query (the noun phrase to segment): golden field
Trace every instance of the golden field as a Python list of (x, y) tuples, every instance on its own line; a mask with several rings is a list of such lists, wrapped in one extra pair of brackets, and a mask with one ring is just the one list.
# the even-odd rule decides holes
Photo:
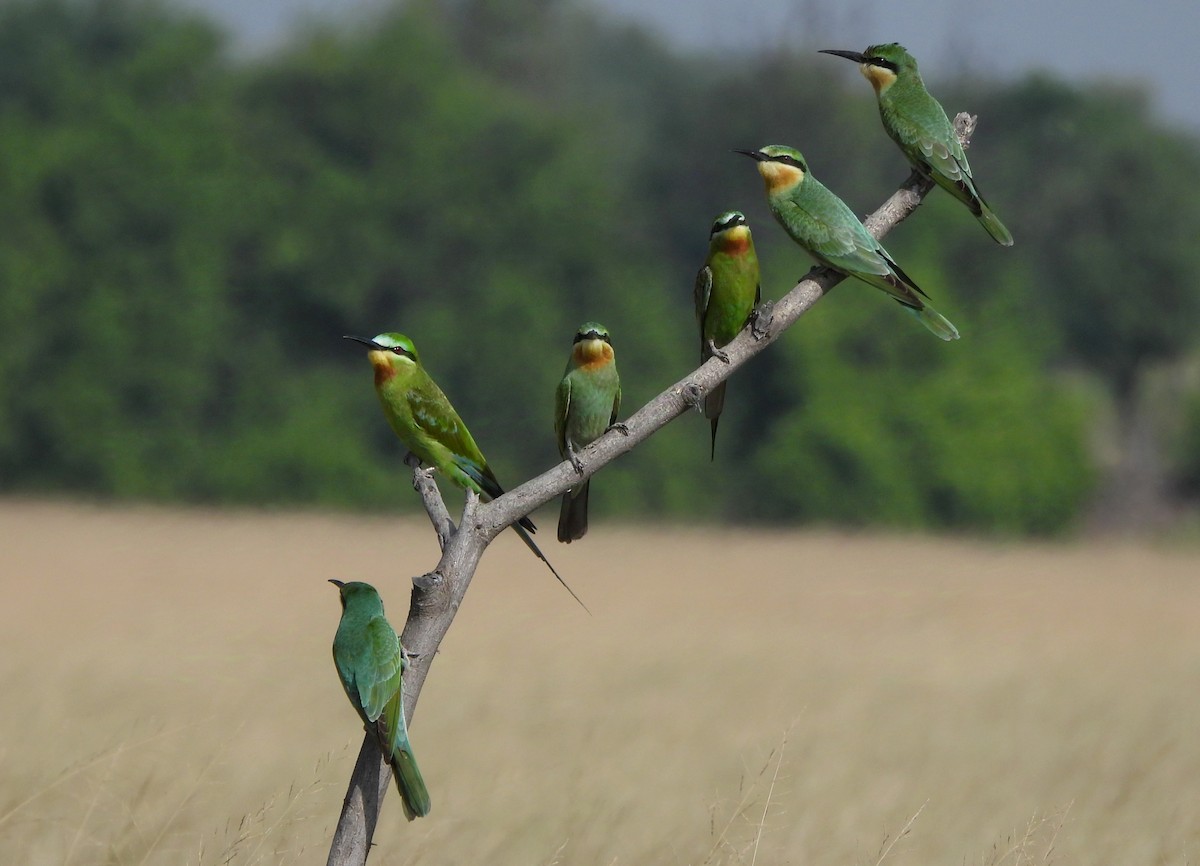
[[(596, 522), (588, 538), (567, 548), (554, 543), (547, 509), (543, 547), (594, 612), (585, 615), (509, 532), (490, 549), (423, 692), (411, 736), (435, 804), (431, 817), (406, 824), (393, 789), (380, 822), (371, 864), (1035, 864), (1180, 864), (1200, 862), (1200, 553), (1121, 543), (1041, 545), (814, 532), (635, 529)], [(321, 864), (362, 734), (328, 657), (340, 609), (330, 578), (369, 580), (381, 588), (397, 630), (403, 623), (411, 577), (434, 566), (436, 545), (424, 519), (133, 509), (0, 502), (0, 648), (0, 864)]]

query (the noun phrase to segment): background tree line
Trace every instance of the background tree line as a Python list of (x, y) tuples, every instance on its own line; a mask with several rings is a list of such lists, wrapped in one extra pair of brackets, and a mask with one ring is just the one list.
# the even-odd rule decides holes
[[(552, 398), (576, 325), (597, 318), (614, 333), (627, 407), (635, 408), (699, 360), (690, 293), (713, 216), (731, 207), (748, 213), (763, 263), (763, 296), (782, 295), (811, 264), (769, 219), (757, 175), (729, 149), (778, 142), (799, 145), (822, 180), (864, 214), (908, 172), (880, 127), (870, 90), (841, 64), (803, 50), (737, 60), (674, 53), (642, 31), (603, 20), (585, 7), (539, 0), (421, 0), (396, 5), (362, 28), (314, 25), (268, 56), (237, 60), (211, 23), (153, 0), (23, 0), (0, 8), (0, 480), (5, 491), (202, 502), (416, 507), (393, 435), (379, 417), (364, 358), (339, 335), (402, 329), (468, 421), (501, 478), (511, 483), (553, 464)], [(707, 463), (707, 424), (675, 424), (608, 471), (593, 492), (595, 513), (1034, 532), (1061, 532), (1107, 500), (1116, 508), (1133, 477), (1167, 503), (1200, 496), (1200, 396), (1171, 384), (1169, 399), (1147, 400), (1148, 382), (1195, 359), (1199, 333), (1200, 142), (1155, 123), (1142, 92), (1031, 77), (1014, 83), (941, 80), (925, 71), (950, 113), (965, 108), (982, 117), (971, 156), (984, 192), (1017, 238), (1013, 250), (997, 248), (948, 196), (934, 192), (919, 214), (888, 237), (888, 248), (964, 334), (960, 343), (942, 345), (864, 285), (840, 286), (785, 340), (733, 379), (714, 466)], [(1150, 435), (1154, 465), (1122, 475), (1136, 437)]]

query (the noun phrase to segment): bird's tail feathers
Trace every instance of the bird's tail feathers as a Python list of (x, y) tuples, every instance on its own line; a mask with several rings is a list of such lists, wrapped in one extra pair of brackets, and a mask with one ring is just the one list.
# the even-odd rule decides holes
[(724, 405), (727, 382), (723, 381), (717, 384), (706, 397), (703, 404), (703, 415), (710, 420), (711, 436), (710, 461), (715, 459), (715, 443), (719, 419)]
[(427, 815), (430, 810), (430, 797), (413, 754), (403, 713), (402, 689), (391, 700), (380, 717), (374, 723), (376, 739), (392, 771), (399, 791), (406, 816), (410, 820)]
[[(501, 497), (505, 492), (493, 474), (489, 466), (485, 465), (481, 466), (466, 458), (459, 456), (454, 456), (454, 465), (461, 471), (466, 480), (457, 479), (460, 484), (467, 487), (472, 487), (485, 502)], [(519, 519), (519, 524), (527, 533), (536, 533), (536, 526), (529, 517), (525, 516)]]
[(557, 540), (568, 544), (583, 537), (586, 533), (588, 528), (588, 499), (590, 480), (585, 480), (579, 485), (568, 491), (563, 495), (557, 531)]
[(590, 611), (580, 598), (569, 586), (542, 552), (521, 523), (512, 524), (514, 531), (518, 534), (529, 549), (545, 564), (560, 583), (590, 615)]
[(429, 814), (431, 805), (429, 793), (411, 750), (404, 747), (397, 747), (393, 751), (389, 761), (402, 801), (406, 816), (410, 821), (417, 817), (423, 817)]
[(984, 202), (981, 199), (979, 203), (981, 208), (977, 218), (991, 237), (998, 243), (1004, 246), (1013, 246), (1013, 237), (1009, 231)]
[(901, 305), (930, 331), (941, 340), (948, 341), (959, 339), (959, 332), (953, 324), (927, 303), (920, 310), (904, 304)]
[(1013, 246), (1013, 236), (992, 211), (967, 172), (957, 184), (948, 186), (938, 178), (934, 177), (968, 207), (988, 233), (996, 242), (1004, 246)]

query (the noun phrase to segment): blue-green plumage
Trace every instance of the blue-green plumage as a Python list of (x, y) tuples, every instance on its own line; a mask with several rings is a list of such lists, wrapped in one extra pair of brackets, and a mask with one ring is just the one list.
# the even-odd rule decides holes
[(822, 265), (859, 279), (885, 292), (907, 309), (929, 330), (943, 340), (957, 339), (959, 335), (955, 327), (924, 300), (925, 294), (869, 232), (845, 203), (813, 177), (803, 156), (795, 149), (780, 145), (768, 145), (756, 151), (737, 151), (755, 159), (766, 186), (769, 206), (775, 218), (790, 236)]
[(429, 794), (416, 762), (408, 736), (403, 707), (403, 672), (406, 666), (404, 650), (395, 631), (385, 618), (382, 600), (374, 587), (365, 583), (330, 580), (338, 588), (343, 610), (333, 644), (333, 659), (346, 694), (368, 731), (374, 734), (384, 756), (391, 767), (409, 820), (427, 815), (431, 807)]
[(843, 57), (856, 62), (876, 93), (881, 118), (884, 128), (916, 170), (944, 189), (969, 208), (992, 238), (1001, 245), (1012, 246), (1012, 235), (990, 208), (978, 189), (964, 150), (943, 107), (927, 90), (920, 75), (915, 58), (898, 43), (869, 46), (865, 52), (826, 50), (820, 52)]

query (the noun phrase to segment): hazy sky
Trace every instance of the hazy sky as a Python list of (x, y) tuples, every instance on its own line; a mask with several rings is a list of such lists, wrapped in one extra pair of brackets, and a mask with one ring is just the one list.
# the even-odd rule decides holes
[[(652, 0), (593, 0), (597, 5), (650, 26), (678, 45), (750, 50), (787, 41), (810, 46), (860, 50), (873, 42), (900, 41), (917, 56), (927, 79), (935, 80), (965, 68), (1008, 76), (1036, 68), (1051, 69), (1073, 79), (1096, 77), (1143, 83), (1151, 90), (1162, 115), (1179, 124), (1200, 130), (1200, 81), (1191, 71), (1200, 34), (1200, 3), (1195, 0), (976, 0)], [(291, 23), (306, 15), (346, 17), (378, 6), (381, 0), (178, 0), (209, 12), (232, 29), (245, 47), (269, 45), (284, 37)], [(730, 51), (729, 63), (737, 63), (737, 53)]]

